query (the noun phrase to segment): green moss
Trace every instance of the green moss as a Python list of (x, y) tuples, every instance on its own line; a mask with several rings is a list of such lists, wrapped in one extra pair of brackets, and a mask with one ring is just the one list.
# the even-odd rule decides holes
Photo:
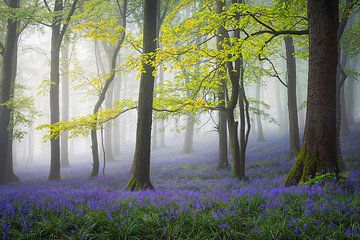
[(298, 184), (300, 182), (304, 182), (310, 177), (316, 176), (315, 175), (315, 173), (320, 169), (324, 169), (322, 165), (323, 165), (315, 155), (311, 153), (304, 147), (299, 151), (299, 152), (296, 158), (296, 160), (294, 164), (289, 173), (285, 182), (285, 186), (289, 186)]
[(126, 189), (130, 191), (141, 191), (149, 189), (153, 189), (153, 187), (150, 182), (151, 181), (146, 181), (142, 182), (138, 181), (135, 176), (132, 176), (129, 181), (128, 185)]

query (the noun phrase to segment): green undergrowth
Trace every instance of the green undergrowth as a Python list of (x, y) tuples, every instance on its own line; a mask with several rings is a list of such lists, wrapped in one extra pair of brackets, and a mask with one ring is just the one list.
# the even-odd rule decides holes
[[(134, 201), (120, 202), (115, 209), (89, 210), (85, 205), (77, 205), (77, 209), (71, 211), (66, 209), (48, 210), (32, 207), (31, 215), (25, 216), (26, 220), (36, 219), (27, 230), (24, 221), (24, 217), (17, 213), (11, 222), (6, 222), (11, 225), (8, 237), (12, 239), (142, 239), (250, 239), (360, 239), (356, 232), (360, 229), (359, 216), (355, 209), (360, 209), (360, 200), (359, 195), (322, 193), (320, 189), (319, 193), (311, 193), (304, 192), (300, 194), (286, 193), (272, 198), (259, 195), (249, 195), (238, 198), (234, 197), (229, 201), (208, 203), (210, 200), (188, 202), (184, 208), (175, 203), (169, 205), (157, 206), (146, 203), (138, 204)], [(4, 225), (0, 233), (0, 235), (4, 235)]]

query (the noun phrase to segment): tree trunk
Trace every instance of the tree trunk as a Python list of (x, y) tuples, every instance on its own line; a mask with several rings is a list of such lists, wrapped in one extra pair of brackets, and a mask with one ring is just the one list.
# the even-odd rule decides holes
[(185, 132), (184, 143), (182, 151), (182, 153), (189, 153), (193, 152), (193, 140), (194, 132), (195, 118), (194, 114), (188, 114), (186, 118), (186, 128)]
[[(159, 122), (159, 147), (165, 147), (165, 123), (163, 119), (161, 119), (157, 122)], [(163, 85), (164, 81), (164, 72), (161, 64), (160, 63), (159, 70), (159, 83), (158, 81), (159, 86)]]
[[(150, 161), (151, 137), (152, 115), (154, 81), (154, 77), (152, 74), (155, 68), (151, 64), (143, 62), (144, 71), (141, 75), (139, 96), (138, 105), (138, 114), (135, 150), (132, 172), (127, 188), (129, 190), (137, 190), (152, 189), (153, 187), (150, 180)], [(144, 0), (143, 44), (144, 54), (155, 53), (156, 49), (156, 22), (157, 0)]]
[[(5, 103), (13, 97), (12, 94), (14, 87), (12, 83), (15, 79), (14, 72), (16, 72), (16, 65), (13, 64), (16, 60), (17, 52), (18, 36), (17, 32), (18, 22), (14, 20), (10, 19), (7, 21), (5, 46), (3, 58), (1, 89), (1, 103)], [(8, 129), (10, 126), (11, 110), (5, 107), (0, 107), (0, 146), (2, 146), (2, 151), (0, 151), (0, 184), (9, 182), (18, 181), (18, 179), (13, 171), (13, 165), (11, 156), (12, 154), (12, 146), (11, 135)], [(15, 9), (20, 7), (20, 0), (10, 0), (7, 7)]]
[[(60, 65), (60, 57), (61, 35), (60, 33), (61, 29), (61, 16), (58, 14), (61, 13), (63, 9), (62, 0), (56, 0), (54, 7), (54, 13), (57, 14), (54, 18), (52, 23), (51, 52), (51, 60), (50, 79), (51, 83), (50, 88), (50, 123), (54, 124), (60, 121), (60, 114), (59, 93), (59, 89), (60, 75), (59, 71)], [(50, 172), (49, 175), (48, 180), (57, 180), (61, 178), (60, 173), (60, 138), (51, 139), (50, 143), (51, 153)]]
[[(63, 65), (62, 72), (62, 121), (69, 121), (69, 63), (70, 59), (69, 54), (69, 43), (67, 43), (64, 47), (61, 52)], [(61, 167), (70, 167), (69, 159), (68, 144), (68, 133), (66, 130), (62, 135), (60, 139), (61, 141), (60, 148), (61, 146)]]
[(219, 136), (219, 156), (218, 169), (229, 168), (228, 156), (228, 152), (227, 150), (228, 146), (227, 139), (227, 122), (226, 124), (227, 119), (225, 107), (225, 100), (226, 102), (225, 93), (226, 83), (223, 79), (222, 81), (222, 85), (220, 90), (218, 94), (220, 103), (218, 107), (222, 108), (219, 112), (218, 132)]
[[(257, 140), (258, 142), (265, 141), (264, 135), (263, 132), (262, 122), (261, 117), (258, 113), (256, 116), (257, 130)], [(260, 83), (256, 83), (256, 98), (260, 103), (261, 99), (261, 87)], [(260, 111), (260, 105), (261, 104), (257, 103), (257, 107)]]
[[(111, 162), (115, 161), (114, 154), (113, 155), (112, 136), (113, 132), (111, 131), (113, 130), (112, 125), (112, 121), (109, 121), (109, 122), (105, 124), (104, 135), (105, 135), (104, 139), (105, 145), (105, 152), (106, 160), (107, 162)], [(105, 102), (105, 109), (111, 109), (113, 104), (113, 100), (114, 84), (110, 84), (109, 88), (106, 95)]]
[[(348, 78), (347, 81), (345, 91), (346, 100), (347, 112), (347, 117), (348, 123), (350, 126), (354, 124), (355, 124), (354, 111), (354, 79), (352, 78)], [(355, 56), (351, 61), (351, 65), (353, 70), (356, 70), (357, 65), (356, 58)]]
[(296, 61), (294, 55), (293, 37), (288, 36), (284, 38), (286, 51), (287, 78), (287, 89), (288, 107), (289, 127), (290, 155), (295, 155), (300, 149), (300, 143), (299, 130), (298, 119), (297, 102), (296, 79)]
[(345, 101), (345, 88), (344, 83), (343, 85), (340, 89), (340, 116), (341, 120), (340, 121), (340, 136), (344, 136), (349, 134), (350, 131), (347, 118), (347, 107)]
[(284, 119), (284, 115), (282, 107), (281, 91), (281, 87), (279, 82), (278, 84), (276, 81), (275, 85), (276, 103), (276, 110), (278, 118), (279, 126), (279, 130), (282, 132), (284, 132), (284, 130), (286, 127), (286, 123)]
[[(120, 123), (121, 125), (119, 116), (118, 118), (114, 119), (113, 133), (112, 137), (113, 137), (112, 141), (113, 145), (113, 152), (115, 155), (115, 156), (119, 154), (120, 152)], [(118, 78), (115, 79), (114, 86), (114, 100), (120, 100), (121, 92), (121, 83), (122, 85), (121, 72), (118, 77)]]
[(309, 30), (310, 40), (309, 71), (308, 94), (307, 103), (308, 101), (305, 131), (303, 145), (285, 182), (286, 187), (304, 181), (313, 176), (318, 172), (330, 172), (339, 173), (339, 168), (337, 158), (336, 115), (336, 73), (338, 58), (337, 46), (338, 46), (337, 32), (338, 24), (338, 0), (308, 0), (308, 7)]

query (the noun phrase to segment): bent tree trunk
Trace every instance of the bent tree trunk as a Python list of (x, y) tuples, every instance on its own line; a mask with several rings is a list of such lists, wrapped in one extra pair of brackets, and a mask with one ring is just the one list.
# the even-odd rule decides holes
[[(18, 34), (17, 33), (18, 21), (10, 19), (7, 22), (7, 29), (3, 59), (2, 73), (3, 75), (1, 83), (1, 103), (5, 103), (11, 99), (14, 85), (13, 87), (12, 81), (16, 78), (12, 75), (16, 72), (16, 64), (14, 65), (17, 53)], [(2, 146), (2, 150), (0, 152), (0, 184), (9, 182), (18, 181), (18, 179), (13, 171), (13, 165), (11, 156), (12, 152), (11, 141), (11, 135), (8, 129), (10, 122), (11, 114), (11, 110), (3, 106), (4, 107), (0, 107), (0, 146)], [(20, 8), (20, 0), (11, 0), (7, 3), (9, 8)]]
[[(123, 36), (116, 44), (116, 46), (114, 50), (111, 62), (111, 71), (105, 82), (104, 86), (101, 92), (98, 100), (95, 105), (93, 110), (93, 114), (96, 116), (95, 120), (97, 121), (97, 115), (103, 102), (104, 102), (106, 95), (107, 92), (115, 76), (116, 64), (117, 60), (117, 56), (120, 50), (122, 42), (123, 42), (125, 33)], [(99, 152), (98, 147), (97, 130), (95, 125), (91, 130), (91, 137), (92, 147), (91, 145), (93, 160), (93, 166), (92, 171), (90, 177), (94, 177), (98, 176), (99, 170)]]
[(144, 54), (151, 54), (150, 62), (143, 62), (144, 71), (141, 75), (139, 95), (138, 106), (138, 118), (137, 123), (135, 151), (131, 177), (128, 184), (127, 189), (132, 191), (137, 190), (152, 189), (153, 187), (150, 180), (150, 164), (151, 136), (152, 114), (154, 79), (153, 72), (155, 68), (151, 63), (154, 59), (154, 55), (156, 50), (156, 22), (157, 0), (144, 0), (144, 13), (143, 34)]
[(338, 45), (337, 35), (338, 21), (338, 0), (308, 0), (308, 11), (310, 43), (308, 96), (307, 100), (308, 102), (305, 131), (303, 145), (291, 169), (285, 182), (286, 187), (304, 181), (313, 176), (318, 172), (330, 172), (339, 173), (339, 168), (337, 158), (336, 115), (336, 72), (338, 57), (337, 47)]
[(289, 36), (284, 38), (286, 51), (287, 78), (288, 79), (287, 86), (288, 108), (289, 127), (290, 153), (291, 155), (295, 155), (300, 149), (299, 127), (298, 122), (297, 100), (296, 81), (296, 63), (294, 55), (294, 51), (293, 38)]

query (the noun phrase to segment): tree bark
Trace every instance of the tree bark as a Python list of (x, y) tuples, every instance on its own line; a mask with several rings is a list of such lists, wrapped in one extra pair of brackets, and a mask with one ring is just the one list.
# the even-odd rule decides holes
[[(121, 121), (120, 123), (120, 118), (115, 118), (117, 119), (114, 119), (113, 133), (112, 137), (113, 137), (112, 141), (113, 145), (113, 152), (115, 155), (115, 156), (119, 154), (120, 152), (120, 127)], [(121, 74), (119, 74), (118, 78), (115, 79), (114, 86), (114, 100), (120, 100), (121, 94), (121, 85), (122, 83)]]
[(295, 155), (300, 149), (299, 124), (298, 123), (297, 98), (296, 81), (296, 61), (294, 55), (293, 37), (288, 36), (284, 38), (286, 51), (287, 78), (287, 89), (288, 107), (289, 129), (290, 153), (291, 155)]
[[(165, 121), (162, 119), (161, 119), (157, 122), (159, 122), (159, 147), (165, 147)], [(161, 64), (159, 67), (159, 83), (158, 81), (159, 86), (163, 85), (164, 81), (164, 72)]]
[[(50, 88), (50, 123), (54, 124), (60, 121), (60, 115), (59, 92), (60, 73), (59, 70), (60, 66), (60, 62), (61, 30), (61, 16), (59, 15), (63, 10), (63, 5), (62, 0), (56, 0), (54, 7), (54, 14), (55, 14), (52, 25), (51, 48), (51, 60), (50, 79), (51, 83)], [(50, 139), (51, 154), (50, 171), (49, 175), (48, 180), (58, 180), (61, 178), (60, 173), (60, 138)]]
[[(9, 101), (13, 96), (15, 75), (16, 71), (16, 64), (13, 64), (16, 62), (18, 38), (17, 30), (18, 26), (18, 21), (11, 19), (7, 21), (6, 31), (5, 50), (4, 48), (3, 59), (1, 89), (1, 103), (5, 103)], [(5, 107), (0, 107), (0, 146), (2, 146), (2, 151), (0, 151), (0, 184), (11, 182), (17, 182), (18, 180), (17, 176), (13, 173), (12, 150), (12, 145), (11, 134), (9, 130), (11, 118), (11, 110)], [(7, 4), (9, 8), (16, 9), (20, 7), (20, 0), (9, 0)]]
[[(70, 59), (69, 54), (69, 43), (67, 43), (64, 47), (61, 52), (63, 65), (62, 70), (62, 121), (69, 121), (69, 63)], [(61, 146), (61, 167), (70, 167), (69, 159), (68, 144), (68, 133), (66, 130), (62, 135), (60, 139), (61, 141), (60, 148)]]
[(186, 127), (184, 141), (183, 150), (182, 148), (182, 153), (190, 153), (194, 151), (193, 148), (193, 140), (194, 132), (195, 118), (194, 114), (188, 114), (186, 118)]
[[(151, 137), (152, 115), (154, 80), (153, 72), (155, 68), (152, 64), (143, 62), (144, 71), (141, 75), (139, 96), (138, 105), (138, 114), (135, 150), (132, 172), (127, 188), (129, 190), (137, 190), (152, 189), (153, 187), (150, 180), (150, 163)], [(143, 43), (143, 50), (145, 54), (155, 54), (156, 48), (156, 22), (157, 0), (144, 0)], [(154, 56), (150, 58), (153, 60)]]
[[(265, 136), (264, 138), (262, 123), (261, 117), (258, 113), (256, 116), (257, 130), (257, 141), (260, 142), (265, 141)], [(256, 98), (260, 103), (261, 97), (261, 87), (260, 83), (256, 83)], [(257, 107), (260, 111), (260, 105), (261, 104), (257, 103)]]
[(338, 24), (338, 0), (308, 0), (308, 7), (309, 30), (310, 42), (308, 96), (307, 100), (308, 104), (307, 111), (304, 139), (302, 147), (285, 182), (286, 187), (304, 181), (313, 176), (318, 172), (339, 172), (336, 129), (336, 71), (338, 59), (338, 54), (337, 50), (338, 44), (337, 34)]

